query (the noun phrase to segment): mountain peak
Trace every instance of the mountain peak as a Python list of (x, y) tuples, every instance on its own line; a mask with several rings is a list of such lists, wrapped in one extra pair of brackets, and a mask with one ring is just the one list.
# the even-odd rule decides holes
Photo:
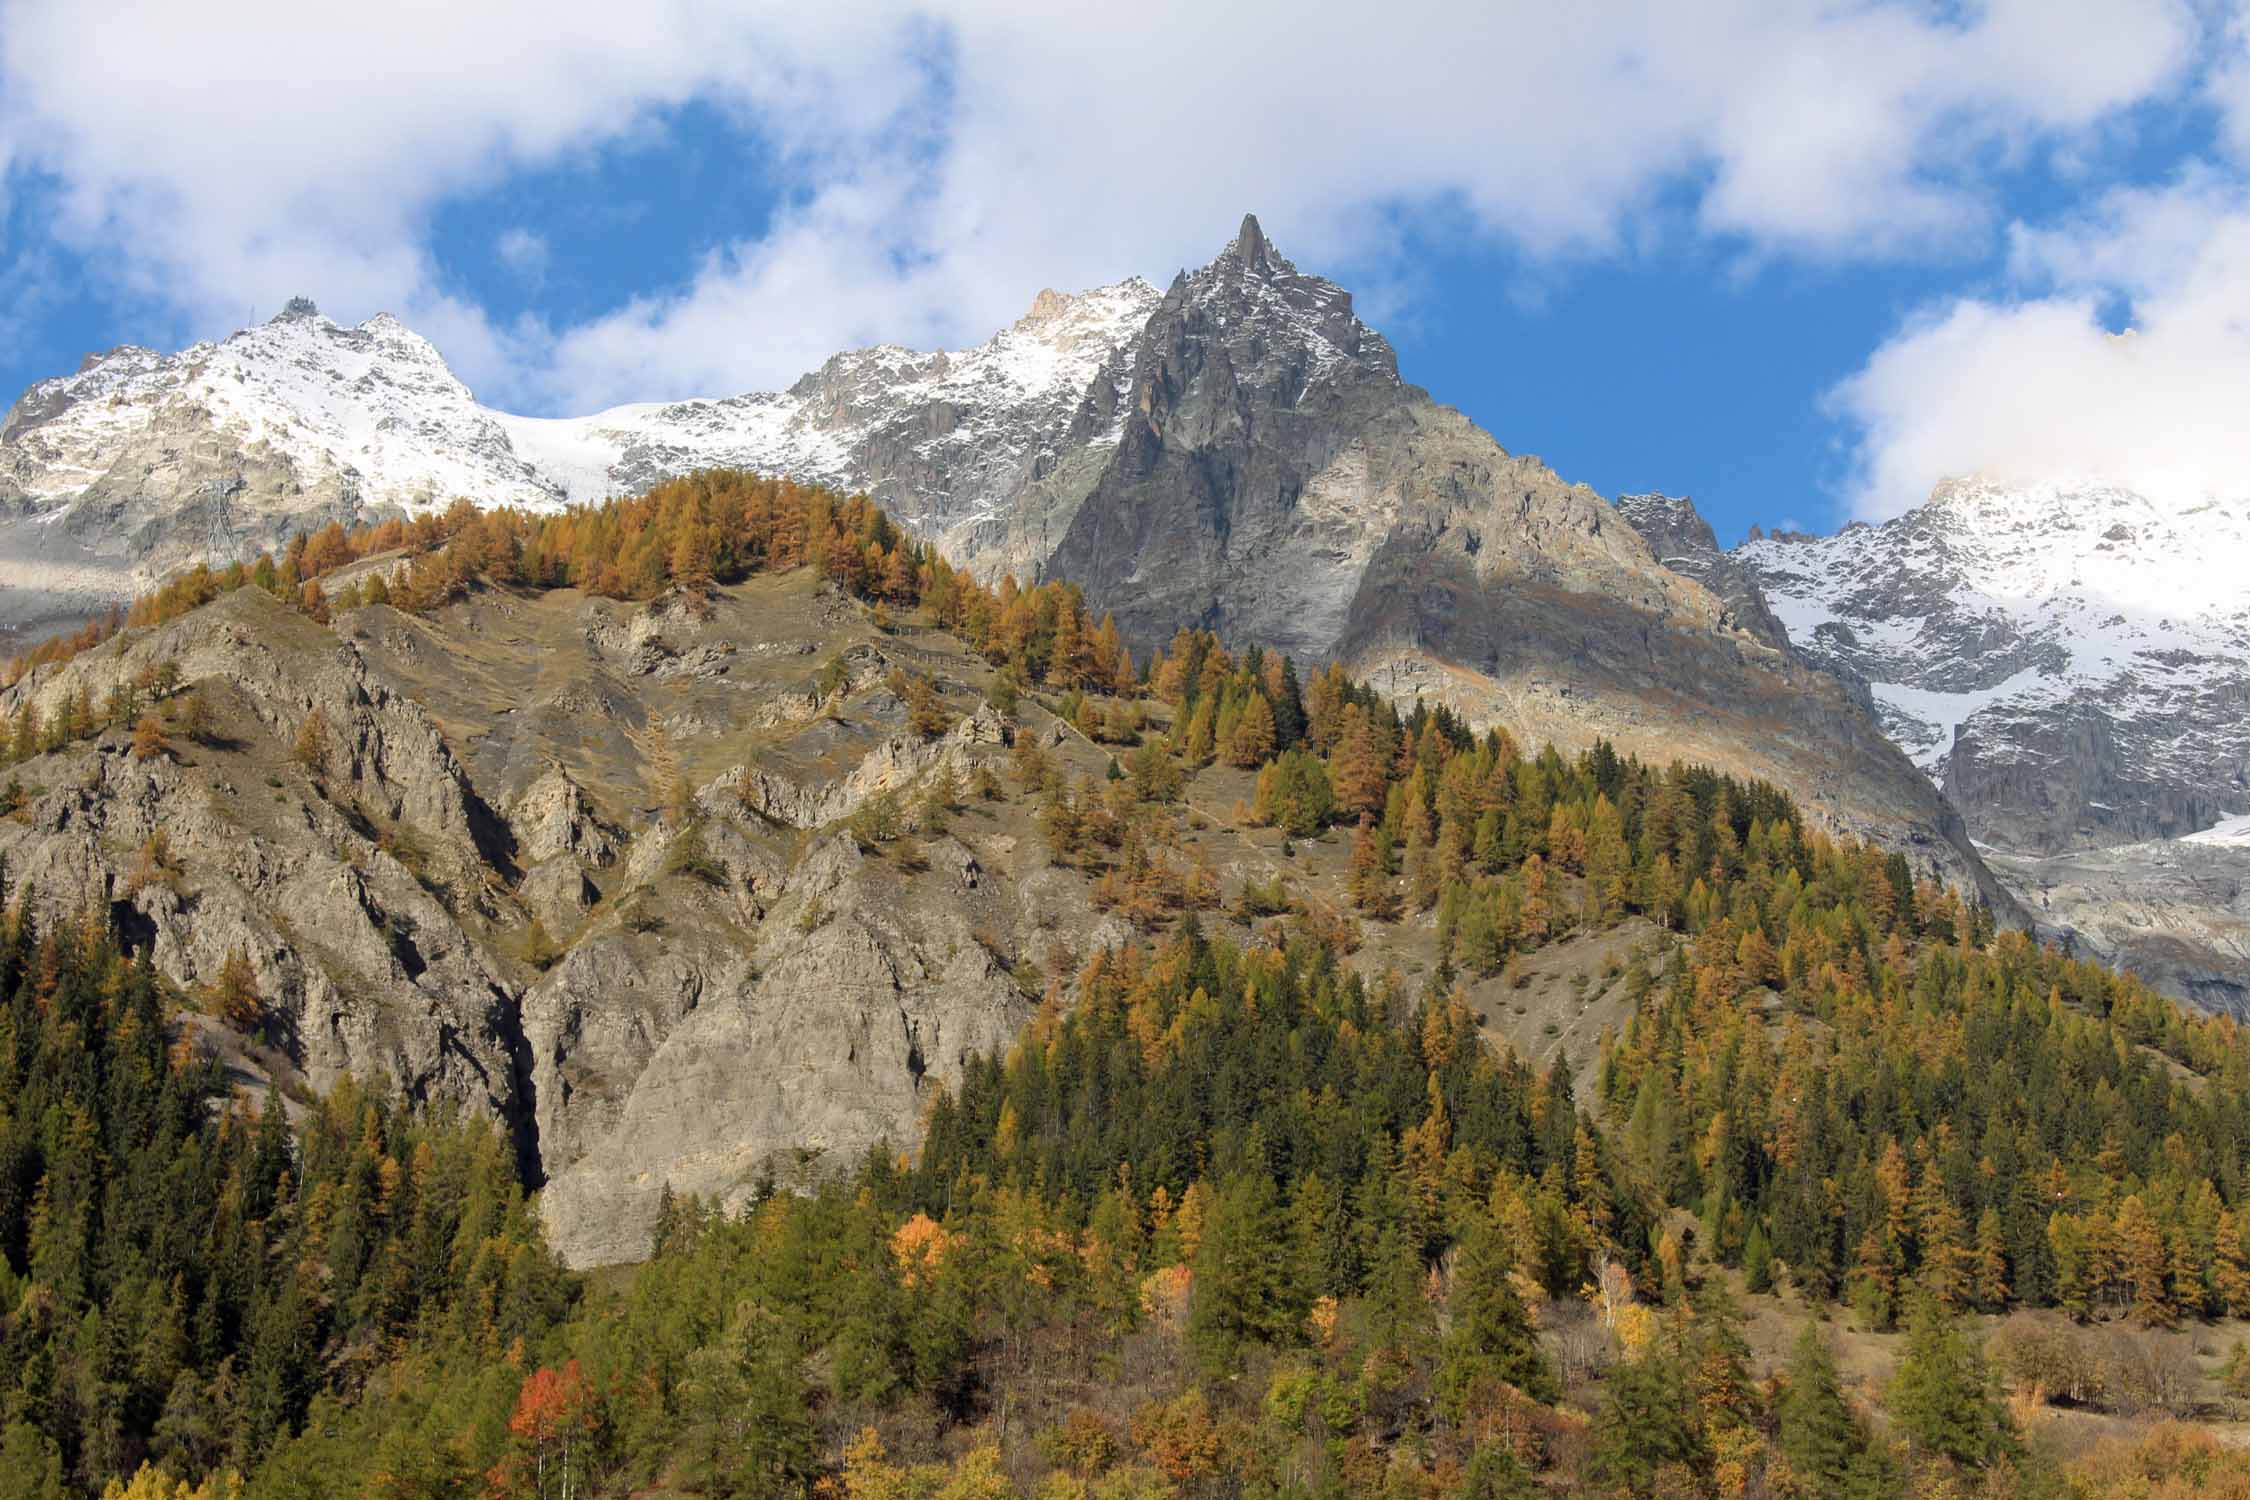
[(1265, 236), (1255, 214), (1251, 213), (1244, 216), (1237, 235), (1222, 254), (1222, 258), (1235, 260), (1248, 270), (1269, 272), (1279, 267), (1280, 259)]
[(277, 322), (290, 322), (316, 319), (321, 316), (318, 306), (311, 298), (298, 295), (290, 297), (279, 313), (270, 321)]

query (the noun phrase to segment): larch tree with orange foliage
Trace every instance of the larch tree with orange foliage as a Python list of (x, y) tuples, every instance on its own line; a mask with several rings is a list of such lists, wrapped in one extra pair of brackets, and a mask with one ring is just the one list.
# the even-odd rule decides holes
[(496, 1494), (529, 1495), (535, 1500), (574, 1500), (589, 1489), (591, 1440), (599, 1425), (599, 1410), (592, 1387), (575, 1358), (559, 1370), (542, 1366), (524, 1379), (507, 1426), (514, 1442), (509, 1453), (489, 1476)]

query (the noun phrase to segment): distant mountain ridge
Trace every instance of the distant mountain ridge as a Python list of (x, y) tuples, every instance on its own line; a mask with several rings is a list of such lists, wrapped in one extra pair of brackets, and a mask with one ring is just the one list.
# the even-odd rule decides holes
[(1945, 793), (1994, 867), (2045, 927), (2159, 980), (2173, 994), (2244, 1013), (2250, 1006), (2250, 731), (2250, 501), (2152, 497), (2114, 484), (2057, 481), (2011, 485), (1974, 477), (1941, 483), (1927, 503), (1881, 526), (1851, 524), (1832, 536), (1760, 535), (1724, 552), (1688, 501), (1632, 496), (1618, 504), (1672, 565), (1751, 610), (1754, 595), (1801, 655), (1856, 685), (1891, 736)]
[(1734, 555), (1755, 574), (1793, 637), (1808, 653), (1866, 679), (1890, 733), (1940, 782), (1987, 842), (2033, 854), (2194, 833), (2250, 805), (2250, 501), (2168, 503), (2113, 485), (2051, 483), (2016, 487), (1973, 478), (1942, 484), (1926, 504), (1880, 527), (1852, 526), (1828, 538), (1770, 537), (1748, 542)]
[(521, 417), (480, 406), (430, 343), (387, 314), (345, 328), (299, 298), (272, 321), (170, 356), (131, 346), (90, 357), (78, 373), (34, 384), (0, 424), (0, 572), (14, 596), (0, 625), (79, 617), (135, 592), (180, 563), (271, 548), (295, 531), (441, 507), (458, 496), (540, 510), (632, 491), (693, 468), (723, 465), (866, 489), (965, 556), (980, 554), (977, 530), (1019, 487), (1057, 463), (1066, 444), (1098, 445), (1103, 432), (1082, 430), (1092, 390), (1159, 296), (1138, 278), (1074, 296), (1042, 291), (1026, 317), (973, 350), (920, 354), (889, 345), (838, 355), (784, 392), (629, 406), (570, 420)]

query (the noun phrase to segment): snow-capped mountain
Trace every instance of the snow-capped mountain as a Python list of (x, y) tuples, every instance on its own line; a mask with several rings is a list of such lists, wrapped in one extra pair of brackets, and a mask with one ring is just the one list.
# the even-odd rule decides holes
[(490, 493), (514, 503), (552, 503), (560, 492), (514, 453), (500, 416), (479, 406), (429, 342), (386, 314), (347, 329), (299, 298), (273, 319), (219, 341), (199, 343), (168, 357), (132, 345), (90, 358), (75, 375), (36, 383), (19, 401), (0, 430), (7, 447), (7, 482), (41, 521), (58, 520), (68, 503), (98, 486), (153, 437), (161, 438), (190, 410), (248, 451), (268, 453), (294, 467), (306, 489), (333, 484), (406, 507), (442, 504), (464, 493)]
[(1948, 793), (1980, 840), (2015, 853), (2040, 854), (2191, 834), (2250, 808), (2250, 500), (2167, 502), (2112, 485), (2055, 483), (2010, 487), (1971, 478), (1942, 485), (1922, 507), (1880, 526), (1852, 526), (1829, 538), (1755, 538), (1738, 550), (1800, 650), (1864, 680), (1890, 734)]
[[(1103, 423), (1080, 441), (1115, 443), (1114, 395), (1124, 381), (1122, 354), (1161, 297), (1154, 286), (1137, 277), (1073, 296), (1042, 290), (1026, 315), (984, 344), (964, 351), (924, 353), (890, 345), (839, 354), (780, 393), (622, 407), (577, 419), (498, 418), (521, 453), (575, 502), (643, 489), (663, 476), (720, 464), (869, 490), (904, 519), (969, 554), (978, 550), (966, 531), (998, 514), (1015, 491), (1060, 458), (1082, 405), (1104, 405)], [(1111, 399), (1099, 401), (1099, 376)]]
[(1797, 651), (1856, 685), (1892, 737), (1947, 795), (1995, 873), (2043, 930), (2140, 972), (2178, 997), (2250, 1015), (2250, 501), (2160, 498), (2108, 483), (2004, 485), (1972, 477), (1940, 485), (1926, 504), (1881, 526), (1853, 525), (1832, 536), (1758, 536), (1723, 554), (1685, 502), (1647, 496), (1619, 503), (1676, 568), (1739, 600), (1746, 592), (1771, 609)]
[(873, 491), (906, 519), (981, 562), (975, 528), (1071, 448), (1113, 443), (1122, 353), (1160, 296), (1137, 278), (1074, 296), (1042, 291), (1024, 318), (969, 351), (922, 353), (886, 346), (838, 355), (784, 392), (629, 406), (577, 419), (530, 419), (481, 406), (427, 341), (386, 314), (346, 328), (298, 298), (272, 321), (166, 356), (134, 346), (91, 357), (76, 374), (34, 384), (0, 427), (0, 626), (81, 617), (138, 591), (170, 568), (194, 558), (239, 556), (327, 522), (443, 507), (457, 497), (542, 509), (639, 489), (670, 475), (722, 463)]

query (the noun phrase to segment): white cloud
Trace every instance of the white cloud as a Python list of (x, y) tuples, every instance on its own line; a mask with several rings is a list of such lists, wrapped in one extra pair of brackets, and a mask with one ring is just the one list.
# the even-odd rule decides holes
[(522, 279), (535, 282), (543, 275), (550, 258), (550, 247), (546, 237), (533, 230), (519, 224), (504, 231), (494, 241), (493, 252), (496, 260)]
[[(495, 0), (360, 7), (16, 2), (0, 35), (0, 136), (63, 185), (59, 237), (113, 255), (132, 289), (164, 298), (204, 333), (299, 289), (348, 314), (386, 306), (425, 326), (481, 388), (553, 406), (773, 384), (844, 342), (976, 338), (1014, 315), (1041, 284), (1084, 285), (1206, 258), (1247, 207), (1303, 259), (1383, 272), (1403, 216), (1449, 224), (1550, 257), (1647, 253), (1654, 220), (1739, 242), (1753, 254), (1842, 259), (1943, 254), (1990, 233), (1992, 165), (2087, 146), (2130, 105), (2180, 86), (2199, 36), (2186, 0), (1989, 0), (1950, 20), (1914, 0), (1589, 0), (1577, 5), (1396, 0), (1375, 20), (1353, 7), (1151, 0), (1122, 21), (1115, 12), (997, 0), (822, 7), (701, 0)], [(425, 239), (435, 204), (659, 122), (666, 107), (700, 97), (755, 126), (803, 189), (762, 238), (716, 249), (687, 287), (657, 290), (581, 328), (492, 330), (448, 294)]]
[(0, 138), (13, 139), (18, 163), (55, 179), (58, 240), (99, 254), (126, 291), (176, 308), (195, 333), (231, 328), (247, 305), (271, 306), (300, 290), (348, 316), (389, 308), (419, 325), (451, 324), (447, 351), (473, 379), (504, 380), (512, 367), (477, 362), (511, 343), (490, 330), (465, 336), (464, 307), (449, 296), (426, 243), (431, 211), (441, 201), (627, 132), (647, 130), (663, 108), (700, 97), (755, 115), (782, 150), (811, 155), (829, 134), (871, 130), (913, 90), (903, 31), (889, 41), (822, 7), (666, 0), (630, 6), (526, 0), (405, 0), (385, 6), (302, 6), (264, 1), (195, 7), (143, 0), (88, 7), (60, 0), (16, 0), (0, 30)]
[(1963, 298), (1923, 312), (1832, 395), (1836, 410), (1860, 432), (1859, 473), (1848, 503), (1857, 517), (1881, 520), (1921, 502), (1940, 478), (1978, 471), (2003, 480), (2106, 478), (2176, 502), (2250, 496), (2250, 442), (2244, 438), (2243, 412), (2250, 407), (2250, 191), (2202, 169), (2164, 188), (2112, 191), (2090, 213), (2056, 226), (2015, 229), (2011, 261), (2023, 293), (2009, 300)]

